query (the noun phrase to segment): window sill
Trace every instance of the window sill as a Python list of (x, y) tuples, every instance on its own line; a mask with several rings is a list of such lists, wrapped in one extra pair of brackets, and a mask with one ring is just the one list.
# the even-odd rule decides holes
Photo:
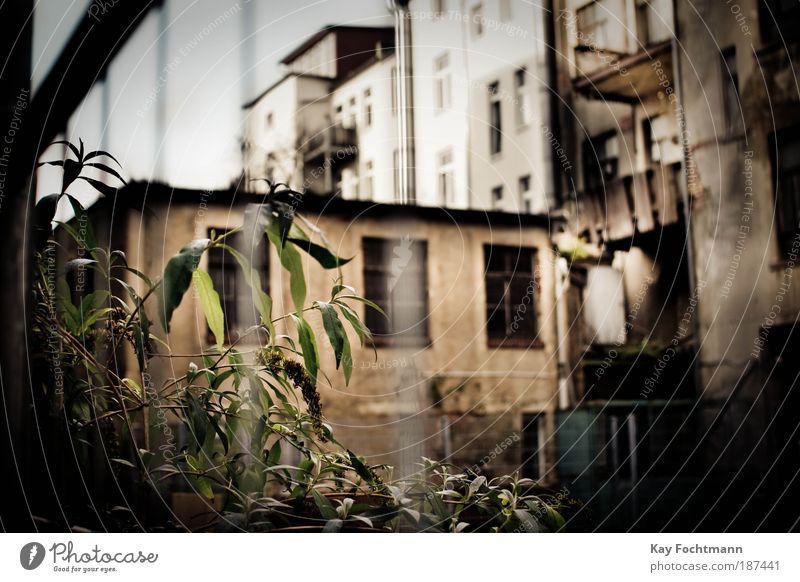
[(513, 349), (543, 350), (545, 346), (543, 342), (539, 339), (531, 340), (509, 339), (495, 339), (489, 338), (487, 344), (489, 348)]
[(432, 340), (428, 337), (411, 337), (401, 338), (388, 336), (373, 336), (373, 341), (375, 348), (385, 348), (389, 349), (393, 348), (406, 347), (428, 348), (432, 347)]

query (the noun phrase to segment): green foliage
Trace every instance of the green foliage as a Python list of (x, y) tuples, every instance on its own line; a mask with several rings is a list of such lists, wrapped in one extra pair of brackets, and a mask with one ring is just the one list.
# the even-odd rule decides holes
[(209, 245), (209, 239), (199, 239), (191, 242), (185, 246), (169, 260), (165, 269), (159, 294), (159, 313), (164, 331), (170, 331), (170, 321), (174, 310), (178, 307), (190, 285), (194, 271), (197, 269), (202, 255)]
[[(63, 223), (64, 232), (72, 238), (81, 256), (68, 261), (64, 272), (52, 272), (52, 238), (38, 249), (34, 333), (43, 354), (58, 353), (58, 372), (49, 360), (43, 388), (55, 420), (67, 413), (69, 443), (89, 467), (91, 443), (102, 433), (106, 441), (116, 442), (109, 466), (115, 475), (124, 470), (131, 481), (159, 492), (172, 483), (188, 483), (200, 497), (222, 502), (223, 512), (210, 518), (208, 527), (220, 530), (278, 531), (299, 528), (323, 531), (386, 530), (391, 531), (554, 531), (564, 527), (563, 500), (528, 480), (508, 477), (493, 481), (452, 467), (425, 459), (418, 474), (393, 483), (389, 466), (374, 466), (339, 443), (324, 418), (318, 388), (320, 373), (319, 341), (309, 321), (308, 311), (319, 311), (325, 335), (346, 382), (350, 382), (353, 364), (346, 324), (364, 345), (373, 339), (354, 306), (360, 302), (367, 309), (381, 309), (343, 282), (339, 272), (328, 301), (314, 300), (308, 306), (302, 251), (325, 269), (337, 269), (348, 262), (329, 251), (322, 240), (315, 242), (295, 223), (298, 194), (279, 184), (271, 184), (264, 204), (245, 217), (245, 226), (222, 235), (190, 242), (168, 261), (161, 277), (154, 280), (130, 265), (122, 251), (100, 248), (88, 229)], [(174, 369), (179, 361), (165, 341), (154, 334), (147, 311), (156, 309), (164, 331), (169, 332), (171, 320), (193, 281), (200, 307), (217, 343), (174, 376), (155, 384), (148, 370), (158, 348)], [(222, 247), (234, 257), (250, 290), (261, 321), (233, 343), (227, 343), (221, 300), (209, 275), (199, 267), (205, 250)], [(258, 240), (264, 232), (290, 278), (290, 289), (295, 311), (276, 318), (272, 312), (272, 301), (246, 257), (225, 243), (226, 237), (241, 231)], [(67, 144), (75, 159), (47, 163), (64, 167), (63, 192), (41, 202), (42, 225), (66, 195), (78, 222), (89, 224), (88, 212), (66, 190), (87, 166), (122, 180), (118, 172), (105, 164), (86, 161), (111, 154), (98, 151), (85, 154), (81, 145)], [(68, 271), (87, 270), (100, 281), (96, 291), (74, 300), (65, 280)], [(115, 364), (118, 352), (125, 346), (135, 354), (139, 372), (133, 378)], [(235, 344), (248, 340), (259, 343), (256, 349), (241, 353)], [(301, 460), (295, 465), (285, 463), (292, 448)], [(177, 433), (189, 434), (186, 442), (173, 442)], [(108, 187), (86, 178), (102, 194)], [(167, 524), (156, 523), (146, 527), (162, 530)], [(135, 456), (124, 458), (124, 450), (136, 451)], [(275, 331), (279, 324), (286, 329), (282, 336)], [(168, 428), (182, 423), (184, 431)]]

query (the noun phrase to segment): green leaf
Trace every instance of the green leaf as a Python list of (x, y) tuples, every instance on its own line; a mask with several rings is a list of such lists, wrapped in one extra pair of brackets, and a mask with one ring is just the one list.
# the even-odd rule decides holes
[(306, 369), (312, 379), (316, 384), (319, 365), (319, 356), (313, 331), (307, 322), (301, 317), (291, 313), (291, 317), (297, 327), (299, 340), (303, 356)]
[(353, 468), (359, 476), (366, 482), (371, 485), (375, 485), (376, 484), (374, 476), (364, 463), (351, 451), (348, 449), (347, 451), (350, 463)]
[(78, 176), (78, 179), (84, 180), (97, 190), (101, 195), (111, 197), (115, 196), (118, 189), (103, 182), (99, 180), (94, 179), (83, 176)]
[(100, 156), (104, 156), (109, 158), (115, 162), (121, 167), (120, 163), (114, 156), (109, 153), (105, 151), (99, 150), (98, 150), (87, 153), (83, 161), (87, 161), (96, 157)]
[(81, 154), (77, 147), (70, 142), (65, 140), (58, 140), (60, 141), (55, 141), (50, 144), (55, 145), (60, 144), (67, 145), (79, 161), (81, 158)]
[(214, 288), (212, 279), (206, 272), (199, 268), (194, 271), (192, 275), (195, 286), (205, 318), (217, 342), (217, 346), (221, 351), (224, 341), (224, 314), (222, 309), (219, 295)]
[(170, 259), (165, 269), (163, 278), (159, 292), (159, 312), (162, 325), (165, 331), (169, 332), (169, 325), (173, 312), (177, 308), (190, 284), (192, 274), (197, 267), (203, 252), (207, 247), (209, 239), (197, 239), (188, 244)]
[(266, 461), (267, 465), (271, 467), (279, 464), (281, 457), (281, 444), (279, 439), (274, 444), (270, 449)]
[(267, 232), (269, 239), (278, 251), (279, 257), (282, 265), (290, 273), (290, 289), (294, 305), (298, 312), (302, 310), (305, 303), (306, 293), (306, 286), (301, 257), (294, 245), (290, 244), (282, 245), (280, 234), (276, 230), (274, 222), (268, 227)]
[(213, 490), (210, 482), (206, 477), (192, 475), (188, 475), (190, 481), (194, 486), (198, 493), (210, 500), (213, 500), (214, 496)]
[(349, 306), (341, 302), (334, 302), (340, 309), (343, 315), (351, 325), (359, 338), (361, 345), (364, 345), (365, 340), (372, 341), (372, 335), (370, 331), (361, 320), (356, 312)]
[(301, 228), (294, 224), (289, 233), (287, 240), (306, 252), (320, 264), (324, 269), (333, 269), (344, 265), (351, 261), (353, 258), (346, 259), (342, 258), (331, 252), (328, 248), (312, 242), (308, 236)]
[(92, 250), (98, 246), (90, 221), (85, 209), (79, 201), (69, 194), (65, 194), (71, 204), (75, 217), (75, 229), (78, 235), (76, 242), (86, 250)]
[(347, 339), (342, 325), (334, 308), (330, 303), (318, 301), (314, 304), (321, 310), (323, 325), (327, 334), (332, 347), (333, 347), (336, 361), (336, 368), (338, 369), (341, 362)]
[(329, 500), (323, 495), (316, 490), (312, 490), (312, 495), (316, 505), (319, 510), (322, 517), (327, 520), (332, 520), (337, 518), (337, 512)]
[(120, 180), (123, 184), (127, 185), (127, 183), (118, 172), (114, 169), (104, 164), (100, 163), (85, 163), (83, 167), (92, 167), (98, 169), (115, 177)]
[(294, 238), (288, 238), (287, 240), (308, 253), (313, 258), (325, 269), (333, 269), (344, 265), (351, 261), (353, 258), (342, 258), (336, 255), (324, 247), (310, 241)]
[(63, 273), (67, 274), (79, 268), (98, 263), (94, 259), (77, 258), (69, 261), (64, 265)]
[(138, 467), (131, 462), (125, 459), (119, 458), (111, 458), (110, 460), (111, 462), (126, 466), (130, 468), (136, 469)]
[(342, 326), (343, 341), (342, 360), (342, 367), (346, 385), (348, 385), (352, 374), (353, 363), (349, 339)]

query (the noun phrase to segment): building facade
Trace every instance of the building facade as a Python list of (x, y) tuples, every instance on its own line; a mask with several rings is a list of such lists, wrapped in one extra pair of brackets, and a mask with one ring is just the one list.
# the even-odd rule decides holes
[[(392, 464), (395, 479), (416, 470), (420, 457), (438, 458), (489, 476), (518, 471), (551, 486), (556, 484), (554, 436), (558, 398), (556, 355), (557, 344), (554, 257), (544, 219), (535, 216), (520, 220), (507, 214), (423, 208), (308, 196), (297, 211), (323, 232), (329, 245), (338, 255), (354, 258), (341, 270), (345, 282), (383, 307), (388, 319), (354, 302), (353, 306), (375, 334), (375, 347), (360, 347), (355, 336), (350, 337), (354, 370), (348, 386), (336, 371), (333, 353), (326, 341), (321, 319), (309, 314), (308, 319), (319, 339), (321, 366), (331, 381), (319, 380), (324, 413), (341, 443), (373, 461)], [(145, 273), (160, 273), (171, 256), (192, 239), (239, 226), (249, 205), (259, 202), (257, 193), (188, 191), (138, 183), (124, 190), (125, 212), (118, 208), (114, 232), (130, 263)], [(208, 271), (222, 300), (228, 340), (258, 321), (236, 263), (226, 252), (210, 251), (198, 266)], [(188, 292), (173, 316), (167, 340), (174, 354), (195, 354), (214, 343), (195, 295)], [(262, 278), (262, 287), (271, 294), (275, 316), (294, 311), (287, 278), (274, 249), (265, 244), (251, 254)], [(307, 257), (304, 263), (309, 300), (328, 298), (336, 276)], [(149, 370), (156, 384), (189, 363), (192, 358), (152, 359)], [(243, 354), (259, 346), (257, 338), (240, 344)], [(177, 502), (188, 503), (186, 495), (178, 491)], [(159, 236), (139, 236), (158, 228)], [(146, 194), (146, 212), (140, 212)], [(293, 335), (294, 329), (278, 329)]]
[[(798, 433), (800, 418), (796, 381), (799, 370), (794, 353), (797, 347), (796, 321), (800, 310), (800, 296), (793, 276), (800, 240), (798, 157), (800, 150), (800, 93), (797, 88), (798, 24), (799, 10), (795, 3), (751, 1), (699, 4), (695, 13), (679, 2), (675, 18), (685, 50), (680, 53), (678, 86), (683, 104), (690, 164), (687, 179), (692, 211), (691, 241), (695, 255), (694, 278), (706, 281), (708, 287), (699, 306), (698, 331), (703, 340), (698, 362), (704, 407), (700, 425), (706, 466), (714, 479), (728, 484), (711, 517), (734, 499), (745, 507), (736, 520), (738, 528), (758, 527), (762, 520), (783, 531), (791, 527), (797, 511)], [(768, 513), (756, 509), (768, 506)]]
[(570, 335), (567, 350), (570, 399), (559, 414), (557, 441), (559, 474), (566, 485), (603, 516), (599, 528), (681, 527), (680, 500), (691, 486), (697, 467), (682, 454), (695, 436), (696, 394), (694, 360), (697, 347), (696, 306), (705, 286), (690, 277), (690, 249), (684, 201), (684, 159), (673, 71), (674, 25), (671, 1), (637, 2), (633, 0), (562, 0), (553, 4), (556, 89), (561, 98), (559, 135), (551, 147), (567, 152), (557, 176), (566, 194), (561, 209), (566, 219), (564, 232), (554, 238), (570, 261), (564, 301), (569, 307)]

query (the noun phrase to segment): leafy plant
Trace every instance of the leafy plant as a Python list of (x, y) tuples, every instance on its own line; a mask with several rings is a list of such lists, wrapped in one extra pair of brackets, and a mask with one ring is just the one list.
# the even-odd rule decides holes
[[(339, 268), (350, 260), (332, 254), (317, 231), (295, 213), (301, 195), (282, 184), (271, 184), (264, 203), (247, 215), (241, 228), (190, 242), (168, 261), (161, 278), (152, 279), (129, 264), (122, 250), (107, 251), (96, 243), (85, 208), (67, 190), (77, 180), (85, 180), (103, 195), (114, 191), (104, 183), (81, 175), (86, 168), (95, 168), (124, 183), (118, 171), (93, 159), (113, 156), (100, 150), (85, 154), (82, 141), (78, 147), (66, 143), (75, 158), (47, 163), (63, 167), (62, 192), (43, 198), (38, 205), (40, 231), (47, 234), (37, 250), (35, 333), (45, 365), (40, 379), (45, 402), (53, 418), (66, 418), (65, 439), (87, 469), (99, 447), (116, 482), (132, 481), (143, 500), (139, 513), (146, 516), (154, 501), (141, 488), (159, 495), (170, 486), (188, 486), (199, 495), (222, 506), (221, 512), (211, 512), (205, 527), (221, 530), (278, 531), (287, 529), (425, 531), (554, 531), (563, 528), (566, 500), (539, 487), (532, 481), (511, 476), (493, 480), (425, 459), (417, 475), (398, 481), (391, 480), (391, 466), (371, 465), (337, 440), (324, 418), (317, 387), (324, 375), (320, 369), (319, 342), (308, 320), (318, 316), (346, 382), (352, 378), (350, 329), (364, 346), (373, 339), (354, 306), (380, 310), (378, 306), (344, 283)], [(177, 361), (166, 340), (156, 334), (148, 310), (168, 333), (173, 314), (192, 285), (214, 340), (181, 374), (155, 386), (149, 368), (154, 357)], [(219, 247), (233, 256), (249, 288), (261, 321), (233, 342), (226, 342), (223, 310), (211, 277), (199, 266), (204, 252)], [(294, 311), (275, 317), (271, 301), (247, 257), (227, 242), (236, 233), (248, 234), (255, 245), (265, 234), (289, 276)], [(52, 268), (57, 244), (50, 228), (59, 201), (68, 199), (76, 220), (58, 224), (74, 242), (80, 255), (59, 272)], [(308, 301), (301, 253), (306, 253), (324, 269), (338, 271), (328, 299)], [(96, 291), (74, 298), (67, 283), (68, 274), (88, 268), (101, 283)], [(133, 511), (127, 527), (149, 529), (182, 528), (162, 515), (145, 520)], [(125, 347), (135, 356), (138, 374), (127, 377), (117, 357)], [(189, 439), (175, 444), (171, 425), (182, 424)], [(257, 349), (239, 350), (248, 338), (258, 344)], [(291, 449), (299, 463), (287, 463)], [(301, 224), (315, 235), (316, 243)]]

